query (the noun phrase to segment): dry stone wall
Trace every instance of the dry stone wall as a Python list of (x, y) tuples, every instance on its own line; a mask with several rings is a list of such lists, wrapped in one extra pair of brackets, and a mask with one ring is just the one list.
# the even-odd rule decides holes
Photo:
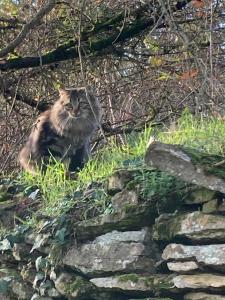
[[(132, 300), (136, 299), (149, 300), (175, 299), (192, 300), (220, 300), (225, 299), (225, 216), (223, 188), (211, 189), (210, 177), (206, 185), (208, 173), (200, 172), (204, 177), (204, 187), (197, 187), (183, 199), (183, 205), (174, 207), (170, 195), (168, 195), (168, 208), (163, 211), (159, 211), (158, 201), (143, 201), (137, 186), (133, 185), (133, 171), (119, 170), (107, 180), (107, 192), (110, 197), (114, 212), (110, 214), (99, 215), (93, 218), (78, 222), (68, 214), (59, 218), (45, 218), (41, 217), (37, 228), (31, 228), (21, 227), (13, 230), (0, 241), (0, 299), (4, 300), (23, 299), (49, 300), (53, 299), (96, 300)], [(0, 219), (2, 224), (10, 223), (12, 228), (13, 213), (18, 196), (13, 196), (12, 189), (2, 185), (2, 201), (0, 207)], [(157, 153), (151, 156), (151, 148), (147, 153), (146, 163), (154, 166), (154, 161), (158, 163)], [(179, 152), (180, 157), (185, 159), (185, 165), (187, 178), (196, 179), (197, 175), (187, 175), (188, 165), (192, 161)], [(160, 145), (160, 156), (163, 156), (163, 145)], [(170, 170), (160, 162), (160, 168)], [(192, 165), (189, 171), (198, 172)], [(214, 173), (213, 178), (214, 182), (218, 182)], [(171, 166), (171, 161), (167, 159), (167, 163)], [(168, 144), (165, 148), (168, 154)], [(171, 150), (170, 155), (176, 152)], [(154, 159), (149, 162), (149, 157)], [(180, 164), (179, 171), (183, 168)]]

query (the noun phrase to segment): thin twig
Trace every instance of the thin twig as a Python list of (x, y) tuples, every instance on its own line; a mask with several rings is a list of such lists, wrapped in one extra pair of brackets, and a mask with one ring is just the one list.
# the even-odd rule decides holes
[(4, 57), (5, 56), (9, 53), (13, 51), (17, 46), (21, 44), (26, 37), (30, 31), (32, 29), (36, 26), (37, 26), (40, 20), (53, 9), (57, 2), (56, 0), (49, 0), (49, 2), (39, 10), (37, 14), (26, 24), (24, 26), (22, 30), (15, 39), (4, 48), (0, 51), (0, 57)]
[(87, 83), (84, 72), (83, 68), (83, 64), (81, 50), (81, 35), (82, 21), (82, 17), (85, 4), (85, 2), (87, 1), (83, 0), (80, 12), (80, 17), (78, 26), (78, 36), (79, 34), (78, 41), (78, 53), (80, 65), (81, 71), (82, 80), (84, 84), (85, 88), (86, 97), (87, 99), (93, 114), (94, 114), (94, 116), (102, 134), (104, 141), (107, 142), (104, 132), (100, 123), (94, 111), (89, 95), (87, 91)]

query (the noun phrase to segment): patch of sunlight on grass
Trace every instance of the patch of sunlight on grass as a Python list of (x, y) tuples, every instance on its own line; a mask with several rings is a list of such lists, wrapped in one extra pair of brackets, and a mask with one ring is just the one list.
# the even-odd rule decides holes
[(172, 126), (166, 130), (159, 132), (157, 136), (157, 139), (162, 142), (170, 144), (180, 144), (189, 147), (198, 149), (204, 151), (208, 153), (215, 154), (225, 155), (225, 125), (224, 121), (214, 118), (195, 117), (191, 115), (188, 111), (184, 111), (181, 117), (178, 121), (176, 125)]

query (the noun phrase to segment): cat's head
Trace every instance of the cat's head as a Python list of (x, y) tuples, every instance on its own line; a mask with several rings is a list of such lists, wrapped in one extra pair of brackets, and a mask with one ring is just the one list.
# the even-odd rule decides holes
[(79, 88), (68, 88), (64, 89), (60, 89), (59, 92), (60, 100), (59, 98), (60, 104), (63, 107), (64, 111), (68, 112), (71, 117), (75, 117), (79, 116), (80, 111), (81, 107), (81, 103), (85, 101), (86, 100), (86, 96), (85, 89)]
[(60, 96), (59, 100), (64, 109), (64, 111), (67, 111), (70, 115), (72, 117), (78, 117), (81, 112), (81, 110), (83, 114), (86, 109), (90, 110), (90, 107), (89, 102), (87, 98), (87, 93), (90, 101), (93, 102), (95, 98), (92, 90), (90, 86), (87, 86), (85, 90), (85, 87), (76, 88), (72, 88), (60, 89), (59, 92), (59, 96)]

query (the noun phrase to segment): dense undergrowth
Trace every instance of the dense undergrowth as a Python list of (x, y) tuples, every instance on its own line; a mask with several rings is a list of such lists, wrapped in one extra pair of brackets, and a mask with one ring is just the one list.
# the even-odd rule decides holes
[[(42, 201), (41, 212), (46, 215), (55, 216), (67, 211), (82, 201), (86, 202), (83, 219), (88, 216), (88, 211), (95, 210), (96, 214), (103, 213), (107, 213), (111, 211), (110, 204), (105, 191), (104, 180), (113, 173), (115, 169), (124, 167), (137, 170), (137, 185), (139, 180), (143, 187), (143, 195), (153, 195), (159, 192), (162, 199), (176, 184), (171, 176), (161, 173), (148, 172), (145, 168), (144, 163), (144, 156), (148, 142), (151, 136), (164, 143), (181, 144), (191, 148), (202, 150), (207, 153), (225, 155), (225, 144), (224, 140), (225, 132), (225, 123), (221, 120), (213, 118), (194, 117), (186, 110), (176, 124), (162, 130), (157, 130), (147, 126), (141, 134), (133, 133), (127, 136), (125, 145), (121, 146), (116, 145), (115, 140), (112, 138), (105, 147), (98, 152), (86, 165), (84, 169), (80, 171), (76, 180), (69, 180), (65, 175), (64, 166), (59, 162), (49, 166), (45, 175), (41, 174), (34, 176), (27, 173), (21, 174), (20, 182), (29, 189), (33, 187), (40, 189)], [(97, 182), (101, 183), (89, 198), (85, 196), (85, 191)], [(178, 182), (177, 188), (183, 189), (183, 185)], [(151, 186), (151, 191), (148, 190)]]

